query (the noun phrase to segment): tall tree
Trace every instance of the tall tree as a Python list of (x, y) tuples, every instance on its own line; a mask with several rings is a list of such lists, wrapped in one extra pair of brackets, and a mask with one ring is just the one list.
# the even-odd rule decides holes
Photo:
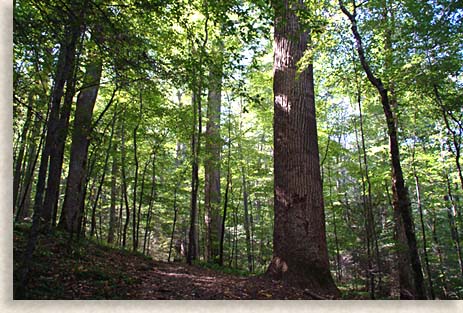
[(223, 59), (223, 43), (220, 39), (216, 39), (212, 56), (214, 60), (209, 70), (207, 116), (206, 132), (205, 137), (205, 151), (206, 155), (204, 164), (205, 170), (205, 199), (206, 243), (206, 255), (208, 259), (217, 262), (219, 258), (219, 243), (222, 230), (222, 224), (220, 212), (221, 195), (220, 194), (220, 154), (221, 150), (220, 131), (220, 121), (222, 85)]
[(72, 137), (70, 162), (62, 213), (60, 223), (67, 231), (76, 233), (79, 229), (81, 220), (81, 214), (80, 209), (84, 200), (84, 190), (87, 164), (88, 148), (91, 136), (93, 110), (97, 97), (103, 65), (102, 61), (97, 55), (93, 55), (91, 60), (87, 66), (84, 81), (84, 85), (78, 96), (74, 121), (74, 125)]
[[(413, 271), (414, 290), (410, 290), (406, 291), (401, 288), (401, 297), (405, 298), (414, 297), (421, 299), (426, 299), (424, 287), (424, 280), (417, 245), (408, 191), (405, 185), (404, 177), (401, 165), (400, 158), (399, 143), (397, 131), (396, 119), (393, 115), (391, 100), (389, 96), (388, 90), (384, 85), (381, 80), (374, 75), (366, 58), (363, 46), (362, 39), (357, 27), (356, 10), (358, 7), (354, 1), (352, 13), (347, 9), (342, 0), (340, 0), (339, 4), (343, 13), (347, 16), (351, 23), (351, 29), (356, 41), (359, 59), (368, 79), (377, 90), (381, 98), (381, 102), (385, 116), (389, 138), (389, 149), (391, 161), (392, 173), (393, 206), (399, 240), (401, 242), (402, 227), (405, 234), (405, 243), (408, 250), (409, 262)], [(399, 258), (402, 259), (400, 252), (403, 248), (399, 245)], [(403, 267), (399, 267), (399, 271), (403, 274)]]
[(314, 93), (313, 66), (311, 65), (299, 72), (297, 66), (307, 48), (309, 36), (305, 28), (301, 26), (300, 13), (305, 13), (306, 8), (301, 0), (295, 1), (286, 0), (284, 1), (272, 1), (275, 14), (274, 49), (274, 79), (273, 83), (274, 97), (274, 211), (275, 209), (273, 244), (273, 258), (266, 274), (273, 277), (289, 281), (301, 286), (312, 289), (323, 296), (338, 297), (339, 292), (330, 273), (325, 230), (325, 219), (316, 126)]
[(46, 187), (46, 191), (43, 206), (43, 218), (48, 226), (51, 222), (54, 227), (56, 222), (57, 210), (61, 180), (62, 169), (66, 139), (68, 134), (69, 122), (72, 108), (73, 100), (76, 90), (76, 74), (78, 70), (79, 56), (81, 48), (79, 41), (85, 28), (84, 23), (88, 2), (79, 3), (72, 0), (69, 9), (73, 11), (68, 13), (71, 17), (69, 23), (69, 43), (66, 47), (65, 66), (70, 66), (66, 69), (63, 69), (66, 88), (64, 95), (63, 103), (54, 117), (50, 113), (51, 128), (50, 125), (46, 137), (50, 136), (50, 149), (48, 173)]

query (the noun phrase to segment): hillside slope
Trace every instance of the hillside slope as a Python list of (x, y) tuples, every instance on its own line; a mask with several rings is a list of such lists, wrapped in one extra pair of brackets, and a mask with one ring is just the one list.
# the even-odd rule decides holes
[[(235, 276), (197, 266), (191, 266), (181, 263), (171, 263), (156, 261), (140, 254), (99, 245), (92, 241), (82, 240), (78, 243), (69, 244), (68, 240), (63, 233), (57, 232), (51, 235), (41, 237), (34, 255), (27, 292), (27, 299), (140, 299), (145, 300), (158, 299), (313, 299), (315, 295), (306, 290), (297, 289), (281, 282), (273, 281), (260, 277), (245, 277)], [(26, 243), (28, 231), (28, 225), (16, 226), (14, 232), (14, 262), (15, 270), (14, 277), (16, 282), (16, 270), (22, 257), (22, 253)]]

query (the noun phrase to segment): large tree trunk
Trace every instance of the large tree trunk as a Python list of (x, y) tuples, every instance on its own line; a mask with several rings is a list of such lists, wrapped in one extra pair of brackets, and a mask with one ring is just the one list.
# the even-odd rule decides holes
[(73, 30), (71, 36), (71, 45), (73, 49), (68, 52), (67, 57), (70, 65), (68, 72), (65, 73), (66, 85), (66, 90), (63, 101), (63, 104), (60, 109), (59, 116), (53, 123), (53, 127), (48, 129), (50, 136), (50, 157), (45, 197), (43, 205), (43, 217), (44, 221), (47, 226), (55, 226), (56, 223), (57, 211), (63, 164), (65, 145), (68, 133), (69, 122), (76, 85), (76, 72), (78, 68), (77, 64), (79, 59), (76, 55), (77, 49), (77, 42), (81, 34), (81, 22), (74, 21)]
[(80, 92), (77, 100), (72, 139), (68, 178), (60, 223), (67, 231), (77, 233), (81, 220), (81, 202), (84, 201), (84, 188), (87, 165), (88, 148), (90, 140), (93, 111), (98, 92), (102, 69), (102, 62), (97, 58), (87, 65), (86, 74), (84, 81), (84, 89)]
[[(350, 13), (344, 5), (342, 0), (340, 0), (339, 4), (343, 12), (349, 19), (351, 23), (351, 29), (356, 41), (359, 59), (368, 79), (377, 90), (380, 96), (383, 109), (385, 115), (389, 139), (389, 144), (391, 160), (392, 174), (393, 207), (396, 220), (398, 234), (399, 244), (398, 251), (401, 251), (404, 242), (407, 249), (409, 262), (406, 262), (411, 265), (414, 285), (414, 290), (410, 290), (411, 296), (418, 299), (426, 299), (424, 287), (424, 280), (417, 245), (410, 203), (408, 195), (408, 191), (405, 185), (404, 178), (401, 165), (397, 129), (390, 102), (388, 91), (380, 80), (373, 73), (366, 59), (362, 42), (357, 26), (355, 6), (354, 7), (354, 12)], [(409, 295), (403, 293), (400, 297), (409, 298)], [(402, 226), (405, 237), (402, 239)], [(401, 270), (407, 267), (400, 267)], [(398, 259), (403, 259), (400, 255)]]
[[(42, 153), (36, 191), (34, 206), (34, 213), (33, 220), (27, 244), (20, 267), (18, 270), (19, 280), (14, 292), (14, 299), (24, 299), (27, 285), (31, 259), (35, 249), (43, 214), (43, 196), (45, 188), (47, 170), (50, 154), (52, 150), (52, 137), (50, 133), (50, 127), (55, 127), (59, 114), (59, 109), (66, 79), (67, 70), (73, 71), (73, 67), (77, 42), (80, 32), (80, 23), (76, 23), (71, 17), (69, 25), (66, 30), (65, 39), (60, 48), (60, 55), (59, 55), (51, 101), (50, 118), (47, 122), (48, 128), (44, 147)], [(54, 119), (51, 118), (53, 112)]]
[(222, 55), (223, 43), (220, 41), (217, 45), (219, 51), (212, 51), (215, 61), (211, 66), (209, 74), (209, 81), (207, 119), (205, 141), (205, 148), (206, 158), (204, 163), (205, 171), (205, 206), (206, 238), (206, 258), (218, 263), (219, 255), (219, 245), (222, 229), (220, 210), (221, 195), (220, 194), (220, 154), (221, 150), (220, 133), (221, 92), (222, 82)]
[(274, 200), (275, 218), (274, 222), (273, 259), (266, 273), (272, 277), (289, 281), (302, 287), (312, 289), (322, 296), (339, 297), (339, 291), (335, 285), (330, 272), (325, 229), (325, 219), (322, 188), (320, 172), (314, 97), (313, 72), (312, 65), (297, 74), (297, 65), (307, 47), (308, 35), (300, 26), (296, 11), (305, 9), (302, 1), (286, 1), (272, 1), (275, 11), (274, 56)]
[(44, 217), (46, 224), (51, 218), (51, 212), (44, 212), (43, 207), (43, 199), (45, 191), (46, 179), (50, 156), (52, 151), (53, 135), (56, 130), (59, 117), (60, 104), (64, 93), (64, 87), (66, 80), (66, 73), (70, 72), (73, 66), (76, 50), (78, 34), (69, 27), (67, 28), (66, 35), (66, 39), (61, 44), (55, 76), (51, 99), (47, 124), (45, 142), (41, 154), (39, 169), (34, 200), (34, 214), (40, 211), (40, 216)]

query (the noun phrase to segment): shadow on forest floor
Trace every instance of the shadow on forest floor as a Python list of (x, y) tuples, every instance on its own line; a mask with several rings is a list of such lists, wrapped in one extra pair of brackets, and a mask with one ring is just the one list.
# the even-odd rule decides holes
[[(54, 234), (40, 237), (33, 259), (27, 291), (26, 299), (138, 299), (142, 300), (159, 299), (270, 299), (313, 299), (309, 291), (292, 287), (282, 282), (269, 280), (262, 277), (240, 277), (193, 265), (155, 261), (140, 254), (99, 245), (91, 241), (84, 240), (70, 245), (64, 234), (56, 232)], [(23, 224), (14, 228), (14, 282), (16, 282), (16, 270), (20, 263), (27, 239), (28, 225)]]

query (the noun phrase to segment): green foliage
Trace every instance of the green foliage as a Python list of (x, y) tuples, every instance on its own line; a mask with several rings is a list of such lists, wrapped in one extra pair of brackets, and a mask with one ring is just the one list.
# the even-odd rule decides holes
[[(188, 236), (191, 200), (191, 140), (194, 117), (193, 92), (202, 105), (203, 127), (200, 132), (204, 140), (207, 111), (209, 73), (218, 62), (223, 65), (220, 137), (215, 139), (220, 147), (221, 212), (223, 208), (228, 170), (231, 177), (225, 229), (224, 267), (206, 261), (204, 249), (206, 226), (204, 219), (204, 161), (211, 155), (202, 139), (199, 158), (199, 265), (233, 275), (248, 275), (243, 200), (243, 174), (246, 179), (249, 198), (253, 273), (264, 273), (272, 256), (273, 226), (273, 56), (271, 39), (273, 18), (269, 1), (127, 1), (120, 3), (105, 0), (91, 1), (40, 1), (18, 0), (14, 9), (13, 118), (15, 163), (21, 147), (26, 147), (26, 155), (41, 158), (30, 147), (38, 147), (44, 134), (41, 130), (47, 120), (48, 104), (58, 66), (58, 57), (73, 7), (85, 7), (85, 31), (79, 41), (76, 86), (78, 91), (84, 87), (83, 74), (85, 66), (97, 54), (103, 61), (103, 75), (94, 111), (88, 158), (83, 232), (89, 241), (74, 243), (66, 255), (76, 259), (75, 274), (78, 280), (95, 282), (103, 299), (111, 291), (116, 299), (126, 287), (136, 284), (122, 269), (117, 273), (97, 265), (81, 267), (79, 262), (87, 262), (90, 252), (99, 258), (121, 246), (124, 223), (128, 223), (126, 247), (122, 255), (132, 255), (132, 235), (137, 232), (140, 240), (137, 254), (168, 260), (175, 213), (176, 221), (171, 259), (183, 260)], [(397, 120), (403, 170), (410, 197), (422, 263), (424, 256), (424, 244), (415, 181), (418, 176), (430, 268), (436, 296), (461, 298), (463, 293), (457, 243), (462, 244), (463, 183), (458, 168), (461, 157), (463, 130), (462, 126), (463, 10), (459, 1), (375, 1), (357, 1), (356, 13), (367, 59), (373, 71), (382, 81), (397, 104), (393, 109)], [(367, 263), (364, 204), (367, 193), (371, 201), (381, 269), (375, 268), (375, 283), (382, 282), (381, 298), (392, 298), (395, 275), (395, 243), (388, 139), (384, 116), (377, 93), (366, 78), (358, 58), (349, 23), (339, 10), (338, 1), (304, 1), (305, 8), (297, 14), (312, 39), (299, 69), (314, 65), (318, 136), (323, 182), (328, 247), (333, 273), (346, 298), (367, 299), (365, 287)], [(53, 279), (42, 274), (31, 298), (60, 297), (64, 291)], [(45, 274), (44, 259), (58, 257), (56, 250), (38, 250), (33, 266)], [(21, 135), (29, 108), (38, 120), (36, 134), (31, 130), (22, 142)], [(73, 115), (72, 113), (63, 164), (63, 184), (68, 173)], [(115, 202), (115, 242), (108, 244), (111, 200)], [(13, 236), (22, 240), (29, 223), (16, 223)], [(53, 232), (62, 247), (67, 243), (66, 233)], [(132, 213), (140, 208), (139, 230), (133, 224)], [(125, 185), (130, 215), (127, 221), (123, 190)], [(38, 160), (30, 184), (35, 194)], [(135, 165), (134, 133), (136, 129), (138, 172)], [(62, 186), (58, 206), (58, 218), (65, 193)], [(111, 198), (113, 174), (115, 179), (116, 199)], [(21, 174), (21, 192), (26, 185), (25, 175)], [(25, 173), (26, 161), (22, 161), (21, 173)], [(93, 223), (95, 234), (89, 236)], [(127, 174), (123, 182), (121, 169)], [(104, 246), (94, 250), (95, 243)], [(113, 173), (112, 162), (118, 165)], [(101, 182), (101, 193), (96, 197)]]

